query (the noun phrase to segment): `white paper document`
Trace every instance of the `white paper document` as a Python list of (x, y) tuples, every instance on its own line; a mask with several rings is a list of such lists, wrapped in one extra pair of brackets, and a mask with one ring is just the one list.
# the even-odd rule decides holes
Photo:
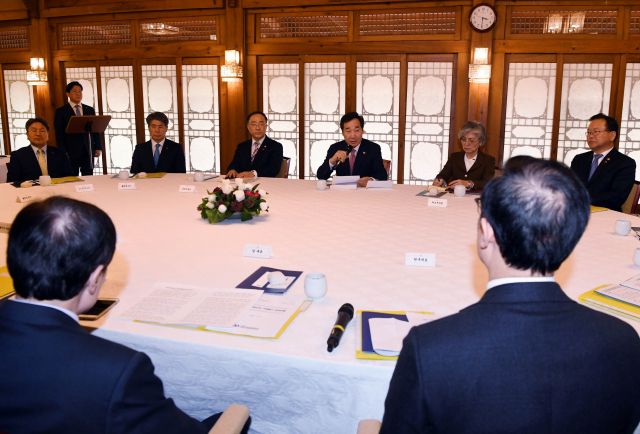
[(334, 176), (332, 181), (332, 185), (349, 184), (355, 184), (360, 178), (360, 176), (354, 175), (352, 176)]
[(115, 318), (127, 319), (172, 324), (192, 324), (222, 327), (230, 327), (237, 323), (258, 300), (262, 296), (263, 290), (237, 289), (217, 289), (184, 285), (177, 285), (165, 283), (156, 283), (153, 287), (151, 292)]
[(637, 275), (621, 283), (621, 285), (630, 288), (640, 291), (640, 275)]
[(355, 190), (359, 187), (358, 186), (357, 184), (334, 184), (330, 186), (330, 191), (345, 190)]
[(635, 305), (640, 307), (640, 291), (635, 289), (619, 285), (611, 285), (601, 289), (597, 289), (595, 292), (610, 298)]
[(369, 325), (373, 349), (378, 354), (385, 356), (398, 356), (402, 348), (402, 342), (409, 332), (412, 327), (418, 326), (435, 320), (443, 317), (442, 315), (426, 314), (415, 312), (405, 312), (408, 321), (402, 321), (395, 318), (373, 318), (369, 320)]
[(241, 320), (231, 327), (213, 327), (209, 326), (205, 327), (207, 330), (216, 331), (234, 334), (265, 338), (275, 337), (286, 323), (298, 309), (305, 310), (309, 305), (301, 306), (305, 302), (312, 303), (303, 296), (290, 296), (284, 297), (276, 295), (265, 294), (254, 305)]
[(392, 188), (393, 184), (393, 180), (381, 181), (377, 181), (369, 180), (367, 184), (367, 188), (385, 188), (389, 189)]

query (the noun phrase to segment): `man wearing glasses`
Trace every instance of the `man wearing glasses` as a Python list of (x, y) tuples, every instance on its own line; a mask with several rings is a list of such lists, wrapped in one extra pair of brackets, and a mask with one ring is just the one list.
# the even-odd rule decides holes
[(235, 152), (234, 157), (227, 170), (227, 177), (231, 178), (276, 177), (280, 170), (283, 160), (283, 148), (282, 144), (273, 140), (266, 136), (267, 117), (264, 113), (257, 111), (250, 114), (247, 118), (247, 128), (251, 136), (251, 139), (239, 144)]
[(586, 135), (588, 144), (592, 151), (577, 155), (572, 161), (571, 168), (586, 187), (589, 193), (591, 205), (608, 208), (620, 212), (622, 205), (626, 200), (633, 186), (636, 172), (636, 164), (633, 159), (621, 153), (613, 146), (618, 137), (619, 127), (615, 119), (600, 113), (591, 117)]

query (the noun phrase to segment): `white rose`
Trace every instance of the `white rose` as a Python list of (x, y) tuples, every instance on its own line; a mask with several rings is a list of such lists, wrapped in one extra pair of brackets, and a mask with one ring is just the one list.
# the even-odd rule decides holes
[(218, 211), (221, 213), (225, 213), (227, 211), (227, 207), (223, 204), (222, 204), (218, 207)]
[(213, 195), (209, 195), (211, 196), (207, 196), (209, 197), (207, 198), (209, 202), (215, 202), (215, 196)]
[(242, 201), (245, 197), (244, 191), (240, 190), (238, 190), (234, 192), (234, 195), (237, 201)]
[(230, 184), (231, 181), (228, 179), (223, 179), (222, 184), (223, 186), (227, 185), (231, 185)]
[(244, 184), (244, 182), (242, 178), (236, 178), (235, 181), (235, 185), (241, 188)]
[(222, 192), (225, 194), (229, 194), (233, 191), (233, 187), (231, 185), (227, 184), (222, 186)]
[(267, 194), (265, 190), (261, 189), (259, 189), (258, 192), (260, 196), (261, 197), (267, 196), (265, 195)]
[(212, 202), (208, 202), (206, 205), (207, 208), (212, 209), (214, 208), (214, 203)]
[(244, 185), (244, 190), (248, 190), (250, 191), (253, 187), (253, 185), (249, 183), (248, 183)]
[(268, 207), (268, 205), (266, 201), (260, 203), (260, 207), (262, 211), (266, 211)]

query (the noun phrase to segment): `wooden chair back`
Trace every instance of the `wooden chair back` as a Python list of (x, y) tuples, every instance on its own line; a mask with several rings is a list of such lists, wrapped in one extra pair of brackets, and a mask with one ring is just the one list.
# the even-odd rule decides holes
[(388, 176), (390, 175), (391, 163), (391, 162), (392, 161), (383, 159), (383, 165), (387, 173), (387, 177)]
[(626, 201), (622, 206), (622, 212), (629, 214), (636, 214), (637, 207), (640, 196), (640, 190), (639, 186), (640, 182), (638, 181), (634, 181), (634, 184), (630, 193)]
[(284, 157), (282, 163), (280, 170), (281, 171), (277, 174), (276, 178), (288, 178), (291, 158)]

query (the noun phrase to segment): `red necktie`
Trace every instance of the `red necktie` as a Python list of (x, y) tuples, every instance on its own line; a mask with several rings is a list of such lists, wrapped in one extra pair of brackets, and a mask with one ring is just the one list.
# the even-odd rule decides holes
[(350, 158), (349, 166), (350, 164), (350, 174), (353, 175), (353, 171), (356, 155), (356, 151), (354, 148), (351, 152), (349, 159)]

